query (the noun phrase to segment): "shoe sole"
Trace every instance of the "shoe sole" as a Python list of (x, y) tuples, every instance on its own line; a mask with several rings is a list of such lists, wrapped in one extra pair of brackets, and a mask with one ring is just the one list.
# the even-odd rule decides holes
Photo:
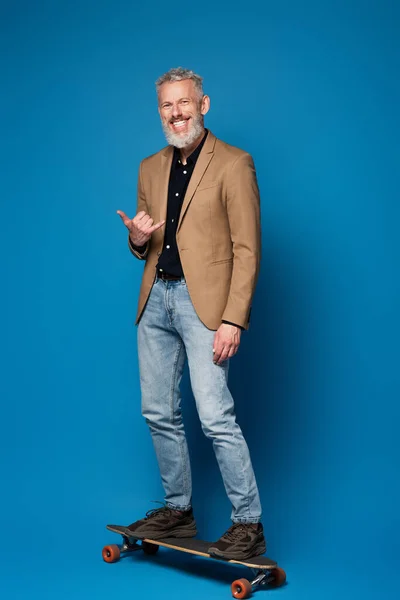
[(250, 551), (244, 554), (241, 551), (226, 553), (218, 549), (211, 546), (208, 550), (208, 553), (213, 557), (228, 560), (236, 560), (241, 561), (256, 557), (265, 553), (266, 551), (266, 547), (265, 543), (259, 543)]
[(160, 540), (164, 538), (191, 538), (196, 536), (198, 532), (196, 528), (176, 528), (172, 530), (160, 532), (161, 531), (133, 531), (126, 529), (129, 535), (138, 539), (142, 539), (146, 538), (154, 540)]

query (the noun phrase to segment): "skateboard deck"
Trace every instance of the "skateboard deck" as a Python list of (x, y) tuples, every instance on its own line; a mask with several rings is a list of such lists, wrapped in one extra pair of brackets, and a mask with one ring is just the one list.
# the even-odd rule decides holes
[(112, 544), (104, 547), (102, 554), (105, 561), (110, 563), (118, 561), (121, 555), (141, 550), (150, 555), (156, 554), (160, 547), (166, 548), (208, 558), (220, 562), (241, 565), (252, 569), (256, 577), (251, 581), (242, 578), (234, 581), (231, 586), (232, 596), (236, 598), (247, 598), (260, 586), (278, 587), (284, 584), (286, 580), (285, 572), (278, 566), (276, 561), (262, 555), (253, 557), (243, 560), (236, 560), (232, 559), (226, 560), (212, 556), (207, 552), (212, 543), (207, 541), (193, 538), (164, 538), (156, 540), (145, 538), (136, 538), (127, 527), (115, 525), (107, 525), (107, 529), (121, 535), (123, 539), (123, 545)]

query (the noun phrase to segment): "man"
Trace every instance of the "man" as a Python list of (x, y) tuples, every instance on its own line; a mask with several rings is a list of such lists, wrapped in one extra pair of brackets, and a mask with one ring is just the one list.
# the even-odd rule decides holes
[(251, 303), (258, 275), (260, 255), (260, 225), (259, 194), (253, 162), (250, 155), (221, 141), (204, 127), (204, 115), (209, 111), (210, 99), (203, 93), (201, 77), (186, 69), (172, 69), (157, 80), (158, 109), (168, 146), (141, 162), (138, 183), (138, 211), (133, 220), (117, 210), (129, 232), (129, 248), (136, 257), (146, 261), (141, 287), (137, 314), (139, 363), (143, 414), (150, 429), (165, 492), (165, 506), (148, 512), (146, 516), (128, 527), (138, 537), (158, 539), (165, 537), (191, 537), (197, 534), (191, 503), (191, 475), (188, 451), (182, 419), (179, 387), (186, 357), (188, 361), (192, 389), (204, 433), (212, 442), (227, 494), (232, 506), (232, 526), (208, 551), (219, 558), (244, 559), (265, 552), (260, 500), (247, 445), (235, 417), (234, 403), (227, 385), (229, 360), (238, 350), (242, 329), (248, 329)]

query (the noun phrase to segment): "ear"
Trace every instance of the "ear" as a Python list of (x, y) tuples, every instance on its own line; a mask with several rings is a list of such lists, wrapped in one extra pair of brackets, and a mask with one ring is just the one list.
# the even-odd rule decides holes
[(210, 107), (210, 100), (209, 96), (205, 95), (204, 95), (201, 102), (201, 113), (203, 116), (209, 111)]

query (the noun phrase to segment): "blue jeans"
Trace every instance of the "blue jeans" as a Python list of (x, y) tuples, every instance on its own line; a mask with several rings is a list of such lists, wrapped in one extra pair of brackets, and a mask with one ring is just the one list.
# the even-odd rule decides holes
[(236, 421), (233, 398), (227, 386), (229, 359), (220, 366), (213, 363), (213, 343), (215, 332), (206, 328), (197, 316), (189, 295), (185, 280), (167, 281), (156, 279), (138, 327), (138, 347), (142, 403), (142, 413), (150, 429), (165, 493), (166, 506), (183, 511), (191, 508), (192, 484), (188, 448), (182, 419), (181, 406), (180, 383), (186, 358), (188, 359), (191, 385), (203, 431), (212, 442), (227, 494), (232, 506), (232, 522), (258, 522), (261, 518), (261, 508), (258, 490), (248, 448), (240, 428)]

